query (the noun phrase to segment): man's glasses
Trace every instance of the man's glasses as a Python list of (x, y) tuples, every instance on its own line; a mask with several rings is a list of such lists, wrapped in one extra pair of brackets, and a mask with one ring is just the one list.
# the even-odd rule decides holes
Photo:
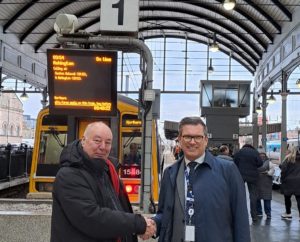
[(194, 141), (198, 143), (202, 141), (204, 138), (204, 136), (203, 135), (193, 136), (189, 136), (185, 135), (187, 136), (182, 136), (183, 140), (186, 142), (191, 142), (194, 138)]

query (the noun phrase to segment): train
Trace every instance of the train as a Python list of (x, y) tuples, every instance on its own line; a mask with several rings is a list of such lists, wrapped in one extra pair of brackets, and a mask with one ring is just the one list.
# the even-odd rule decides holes
[[(139, 109), (137, 101), (126, 96), (119, 94), (117, 100), (117, 117), (85, 117), (76, 119), (76, 130), (72, 133), (67, 115), (54, 115), (49, 112), (49, 107), (44, 108), (38, 114), (35, 133), (35, 140), (32, 157), (32, 161), (29, 184), (29, 192), (28, 197), (38, 197), (42, 194), (51, 194), (54, 180), (59, 167), (59, 159), (61, 151), (67, 144), (67, 136), (71, 134), (76, 139), (81, 138), (86, 127), (90, 123), (96, 121), (102, 121), (109, 125), (113, 133), (114, 139), (110, 157), (113, 162), (117, 162), (119, 167), (119, 175), (123, 182), (132, 204), (138, 204), (140, 199), (141, 175), (141, 166), (139, 162), (135, 164), (126, 164), (125, 160), (129, 153), (132, 146), (136, 146), (137, 152), (142, 153), (142, 121), (139, 117)], [(158, 130), (156, 120), (152, 120), (152, 158), (151, 171), (152, 177), (151, 198), (154, 203), (158, 203), (160, 165), (161, 159)]]
[[(269, 158), (280, 161), (281, 144), (281, 140), (271, 140), (267, 142), (266, 147), (266, 151)], [(292, 139), (288, 139), (287, 144), (287, 149), (290, 149), (295, 146), (299, 146), (299, 140), (294, 138)]]
[[(269, 152), (280, 152), (281, 146), (281, 140), (270, 140), (272, 141), (268, 141), (266, 145), (266, 151)], [(297, 139), (288, 139), (287, 142), (287, 149), (289, 149), (295, 146), (299, 146), (299, 140)]]

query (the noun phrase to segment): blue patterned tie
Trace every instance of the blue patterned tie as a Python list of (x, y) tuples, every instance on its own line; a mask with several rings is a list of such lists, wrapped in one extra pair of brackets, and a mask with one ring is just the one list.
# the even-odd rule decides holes
[(188, 166), (190, 170), (189, 173), (189, 181), (192, 186), (193, 183), (193, 179), (195, 172), (195, 167), (196, 167), (198, 163), (194, 161), (190, 161), (192, 162), (189, 162)]
[(189, 225), (190, 223), (194, 224), (194, 220), (193, 215), (189, 215), (189, 210), (192, 209), (193, 209), (194, 205), (193, 185), (193, 180), (195, 172), (195, 168), (198, 162), (192, 161), (186, 166), (188, 166), (190, 170), (189, 169), (187, 185), (186, 203), (186, 220)]

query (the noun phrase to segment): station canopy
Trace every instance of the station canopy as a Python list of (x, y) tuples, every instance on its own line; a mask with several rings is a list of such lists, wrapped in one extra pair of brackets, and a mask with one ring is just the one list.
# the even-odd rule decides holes
[[(174, 0), (140, 0), (139, 23), (139, 29), (138, 38), (143, 40), (163, 37), (182, 38), (209, 45), (215, 39), (219, 46), (221, 51), (229, 55), (237, 61), (253, 74), (258, 66), (263, 54), (274, 41), (275, 36), (281, 34), (283, 25), (292, 21), (295, 10), (300, 4), (300, 0), (236, 0), (236, 6), (232, 11), (225, 10), (222, 4), (224, 0), (186, 0), (182, 1)], [(56, 34), (53, 28), (54, 22), (58, 14), (67, 13), (76, 15), (79, 21), (78, 30), (85, 30), (96, 35), (100, 34), (100, 0), (79, 0), (75, 1), (67, 0), (0, 0), (0, 28), (2, 28), (2, 36), (9, 35), (15, 35), (21, 45), (30, 45), (36, 53), (46, 53), (47, 49), (57, 46)]]

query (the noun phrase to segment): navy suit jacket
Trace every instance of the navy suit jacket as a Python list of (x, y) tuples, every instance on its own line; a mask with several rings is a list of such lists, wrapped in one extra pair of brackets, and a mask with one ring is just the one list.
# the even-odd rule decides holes
[[(221, 159), (213, 156), (206, 150), (204, 162), (196, 168), (195, 172), (193, 188), (195, 199), (194, 207), (195, 213), (196, 241), (207, 242), (251, 242), (250, 238), (249, 223), (244, 182), (235, 164), (231, 161)], [(173, 213), (177, 213), (174, 210), (174, 192), (176, 188), (176, 178), (181, 162), (185, 162), (183, 157), (166, 169), (163, 176), (160, 193), (158, 211), (154, 218), (157, 225), (157, 234), (159, 237), (159, 242), (170, 242), (172, 237)]]

